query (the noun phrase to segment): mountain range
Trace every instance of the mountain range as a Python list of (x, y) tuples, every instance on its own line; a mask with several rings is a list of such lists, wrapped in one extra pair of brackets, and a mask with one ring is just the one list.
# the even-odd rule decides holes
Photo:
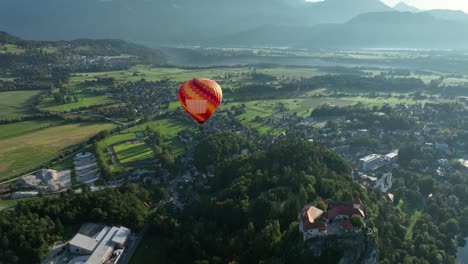
[(399, 2), (398, 4), (393, 7), (393, 8), (395, 11), (406, 12), (411, 12), (416, 13), (414, 12), (419, 12), (421, 11), (417, 8), (407, 4), (403, 2)]
[[(327, 0), (312, 3), (300, 0), (133, 0), (1, 0), (0, 5), (0, 29), (27, 39), (44, 40), (54, 40), (82, 38), (117, 38), (154, 46), (195, 45), (221, 45), (225, 46), (244, 45), (258, 45), (312, 47), (324, 48), (331, 47), (353, 47), (363, 45), (367, 47), (426, 47), (430, 48), (449, 47), (458, 48), (466, 45), (468, 15), (460, 11), (436, 10), (410, 13), (398, 12), (378, 0)], [(401, 4), (395, 7), (407, 12), (410, 8)]]

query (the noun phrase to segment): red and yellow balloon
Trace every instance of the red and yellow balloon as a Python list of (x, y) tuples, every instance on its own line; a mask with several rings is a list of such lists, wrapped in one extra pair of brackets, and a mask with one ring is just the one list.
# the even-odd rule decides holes
[(209, 79), (202, 78), (198, 79), (193, 79), (183, 83), (179, 90), (179, 99), (186, 112), (190, 115), (200, 124), (204, 123), (216, 112), (222, 101), (222, 88), (214, 81)]

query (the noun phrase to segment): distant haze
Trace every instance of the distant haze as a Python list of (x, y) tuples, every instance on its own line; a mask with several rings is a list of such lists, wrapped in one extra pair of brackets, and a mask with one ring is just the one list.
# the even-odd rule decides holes
[[(468, 14), (468, 0), (380, 0), (383, 2), (392, 7), (400, 2), (404, 2), (409, 5), (416, 7), (422, 10), (441, 9), (462, 10)], [(317, 2), (322, 0), (307, 0), (310, 2)]]

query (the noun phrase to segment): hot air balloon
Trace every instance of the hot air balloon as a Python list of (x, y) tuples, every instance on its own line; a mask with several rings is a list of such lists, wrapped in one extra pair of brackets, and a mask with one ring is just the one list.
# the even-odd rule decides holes
[(186, 112), (190, 115), (200, 124), (204, 123), (215, 113), (222, 101), (222, 92), (221, 88), (215, 81), (203, 78), (199, 79), (194, 79), (187, 81), (183, 83), (179, 90), (179, 99), (182, 105)]

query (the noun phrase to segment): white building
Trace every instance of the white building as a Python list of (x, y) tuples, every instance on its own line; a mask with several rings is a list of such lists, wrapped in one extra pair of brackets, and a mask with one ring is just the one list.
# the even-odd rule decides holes
[(301, 214), (301, 220), (299, 226), (299, 231), (302, 233), (304, 241), (317, 236), (322, 236), (326, 235), (327, 231), (327, 225), (324, 221), (320, 221), (320, 217), (323, 215), (323, 211), (313, 206), (309, 205), (302, 209)]
[(395, 163), (398, 159), (398, 152), (393, 152), (386, 154), (384, 158), (385, 161), (389, 163)]
[(17, 191), (19, 192), (15, 192), (9, 197), (12, 199), (18, 199), (32, 197), (39, 195), (39, 192), (37, 191)]
[(385, 173), (377, 182), (374, 188), (378, 188), (383, 192), (385, 193), (389, 191), (392, 187), (393, 176), (391, 172), (387, 172), (389, 173)]
[(88, 236), (83, 234), (77, 233), (73, 239), (69, 243), (69, 253), (77, 255), (81, 255), (74, 258), (70, 263), (81, 263), (100, 264), (108, 261), (111, 257), (115, 250), (120, 250), (124, 248), (131, 234), (131, 230), (125, 227), (105, 226), (103, 229), (93, 236)]
[(363, 171), (372, 171), (377, 169), (385, 165), (385, 164), (383, 161), (381, 156), (376, 154), (371, 154), (371, 155), (364, 157), (359, 160), (359, 169)]

